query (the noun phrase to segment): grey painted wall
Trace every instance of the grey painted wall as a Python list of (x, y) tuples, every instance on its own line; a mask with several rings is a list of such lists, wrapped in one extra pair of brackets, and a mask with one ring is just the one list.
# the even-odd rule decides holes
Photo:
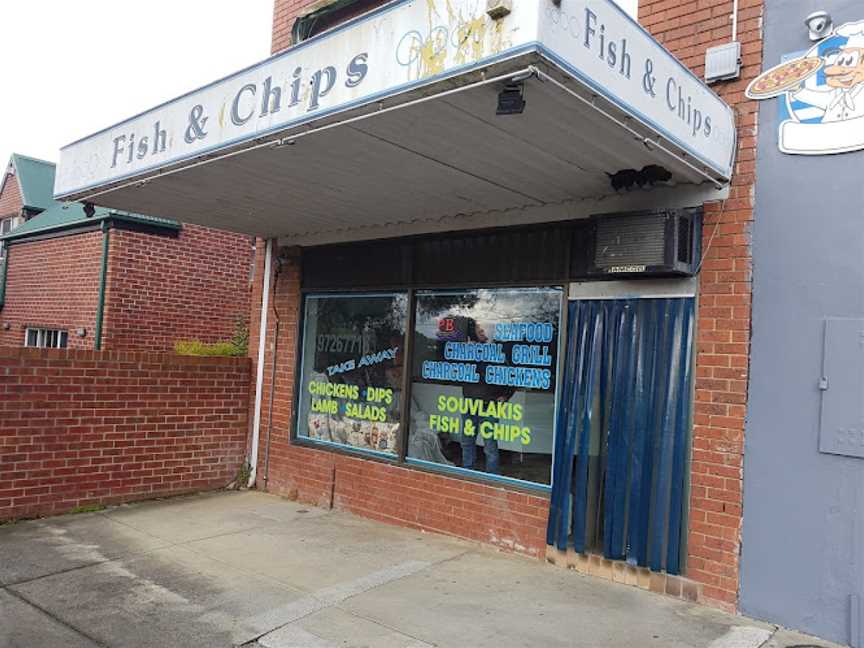
[[(778, 149), (778, 108), (776, 100), (762, 102), (759, 120), (756, 203), (753, 231), (754, 297), (751, 378), (745, 455), (744, 516), (741, 575), (741, 609), (745, 613), (856, 646), (862, 638), (850, 636), (850, 594), (864, 594), (864, 459), (818, 453), (818, 447), (823, 318), (830, 317), (864, 318), (864, 152), (812, 157), (783, 155)], [(764, 27), (764, 68), (780, 63), (781, 55), (809, 48), (803, 17), (819, 8), (831, 12), (836, 24), (864, 19), (863, 0), (766, 0)], [(848, 361), (861, 365), (861, 355), (851, 348)], [(860, 403), (864, 393), (855, 395)]]

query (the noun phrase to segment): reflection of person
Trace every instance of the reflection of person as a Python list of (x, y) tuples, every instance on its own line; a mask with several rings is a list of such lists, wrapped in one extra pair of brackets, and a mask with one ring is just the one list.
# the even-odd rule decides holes
[[(500, 457), (498, 441), (491, 436), (481, 435), (481, 430), (486, 430), (486, 434), (490, 434), (491, 428), (500, 421), (495, 417), (466, 414), (463, 417), (463, 430), (460, 436), (460, 443), (462, 450), (462, 467), (468, 469), (474, 469), (476, 461), (476, 445), (478, 436), (482, 436), (485, 459), (485, 472), (493, 474), (500, 474)], [(485, 382), (485, 366), (481, 364), (477, 367), (481, 378), (479, 383), (469, 383), (462, 385), (463, 397), (485, 401), (508, 401), (514, 392), (512, 388), (495, 385), (490, 385)], [(473, 319), (467, 317), (467, 339), (473, 342), (486, 343), (490, 340), (483, 327)], [(470, 422), (471, 431), (465, 426)]]

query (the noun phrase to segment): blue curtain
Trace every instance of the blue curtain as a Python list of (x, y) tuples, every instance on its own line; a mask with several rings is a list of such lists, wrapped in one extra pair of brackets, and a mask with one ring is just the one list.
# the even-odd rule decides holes
[(689, 447), (694, 301), (690, 298), (573, 301), (570, 305), (565, 375), (558, 415), (547, 543), (563, 550), (572, 545), (577, 552), (595, 551), (607, 557), (676, 574), (680, 573), (682, 532)]

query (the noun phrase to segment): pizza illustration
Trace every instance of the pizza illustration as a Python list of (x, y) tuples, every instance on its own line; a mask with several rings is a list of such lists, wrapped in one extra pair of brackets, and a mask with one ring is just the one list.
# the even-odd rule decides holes
[(823, 67), (824, 59), (818, 56), (806, 56), (802, 58), (797, 58), (777, 66), (763, 73), (751, 82), (746, 91), (747, 96), (753, 99), (765, 99), (777, 96), (797, 86), (803, 81), (817, 72)]

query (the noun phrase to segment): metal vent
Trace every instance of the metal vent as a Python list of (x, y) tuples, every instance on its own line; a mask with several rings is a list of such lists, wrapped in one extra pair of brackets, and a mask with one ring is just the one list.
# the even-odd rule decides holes
[(664, 215), (659, 215), (609, 218), (599, 220), (597, 224), (595, 259), (595, 266), (601, 270), (607, 270), (622, 266), (658, 266), (664, 264), (666, 239), (665, 235), (666, 219)]
[(591, 216), (593, 246), (588, 257), (592, 262), (585, 272), (586, 277), (613, 279), (629, 276), (633, 277), (690, 276), (696, 272), (701, 232), (701, 211), (697, 209), (671, 209), (665, 210)]
[(735, 79), (740, 76), (741, 60), (741, 43), (736, 41), (713, 47), (707, 49), (705, 59), (705, 79), (707, 83), (711, 83), (719, 81)]

